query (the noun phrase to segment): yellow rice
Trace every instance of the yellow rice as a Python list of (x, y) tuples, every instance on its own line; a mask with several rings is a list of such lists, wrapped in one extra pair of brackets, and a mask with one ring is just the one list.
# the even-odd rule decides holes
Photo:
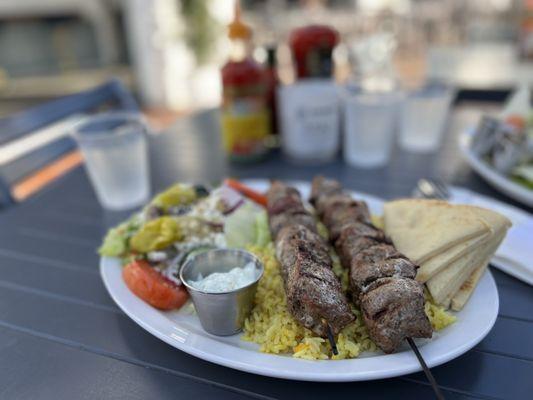
[[(366, 327), (363, 322), (360, 311), (353, 306), (353, 310), (357, 317), (356, 321), (343, 329), (339, 334), (337, 338), (338, 355), (333, 355), (328, 342), (302, 326), (294, 320), (287, 310), (285, 293), (281, 274), (275, 255), (274, 247), (272, 243), (262, 248), (255, 247), (249, 249), (261, 259), (265, 268), (264, 274), (259, 283), (255, 299), (255, 305), (245, 324), (242, 339), (259, 344), (262, 352), (278, 354), (289, 354), (294, 357), (312, 360), (357, 358), (361, 352), (377, 352), (377, 346), (369, 337)], [(455, 321), (455, 317), (428, 300), (425, 306), (426, 312), (435, 330), (442, 329)], [(341, 267), (335, 254), (332, 254), (334, 262), (334, 272), (339, 276), (344, 290), (348, 287), (348, 272)]]

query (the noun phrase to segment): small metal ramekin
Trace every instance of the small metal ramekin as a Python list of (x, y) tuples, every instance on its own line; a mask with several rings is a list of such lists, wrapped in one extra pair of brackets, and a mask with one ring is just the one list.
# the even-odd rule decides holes
[[(247, 251), (232, 249), (215, 249), (200, 253), (188, 259), (181, 269), (180, 278), (190, 294), (203, 328), (209, 333), (220, 336), (226, 336), (238, 333), (243, 327), (244, 321), (251, 311), (258, 282), (264, 271), (264, 267), (257, 257)], [(257, 271), (256, 279), (248, 285), (228, 292), (212, 293), (202, 291), (192, 286), (189, 282), (193, 280), (198, 280), (200, 274), (204, 277), (216, 272), (228, 272), (232, 269), (237, 267), (241, 268), (250, 262), (254, 264)]]

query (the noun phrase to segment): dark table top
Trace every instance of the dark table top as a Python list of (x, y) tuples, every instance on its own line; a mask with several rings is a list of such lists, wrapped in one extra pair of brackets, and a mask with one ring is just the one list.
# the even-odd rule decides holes
[[(210, 399), (279, 398), (283, 399), (338, 398), (342, 395), (357, 398), (432, 398), (432, 391), (422, 373), (381, 381), (327, 384), (289, 381), (258, 376), (229, 369), (197, 359), (171, 347), (155, 338), (133, 322), (114, 304), (105, 289), (98, 272), (99, 258), (95, 251), (106, 229), (124, 217), (124, 213), (105, 212), (99, 205), (83, 169), (78, 168), (29, 200), (0, 213), (0, 399), (93, 399), (116, 398), (138, 399), (181, 398)], [(277, 153), (263, 163), (246, 166), (227, 166), (217, 151), (216, 116), (210, 113), (182, 120), (167, 133), (154, 136), (150, 143), (154, 189), (158, 190), (177, 179), (214, 182), (226, 175), (260, 178), (309, 179), (315, 174), (320, 173), (338, 178), (349, 188), (388, 198), (408, 195), (417, 180), (422, 177), (437, 177), (516, 204), (498, 194), (472, 173), (459, 156), (455, 143), (455, 135), (479, 116), (480, 107), (461, 107), (455, 110), (441, 152), (431, 155), (412, 155), (396, 150), (389, 167), (376, 170), (353, 169), (338, 161), (320, 166), (292, 165)], [(432, 370), (447, 399), (518, 399), (533, 398), (533, 291), (530, 286), (493, 269), (500, 296), (500, 312), (494, 328), (480, 344), (464, 355)]]

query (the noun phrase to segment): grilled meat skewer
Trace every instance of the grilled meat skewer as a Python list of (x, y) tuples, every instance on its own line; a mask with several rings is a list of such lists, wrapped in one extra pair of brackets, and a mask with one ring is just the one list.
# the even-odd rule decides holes
[(414, 280), (417, 266), (402, 254), (397, 251), (383, 231), (373, 226), (366, 203), (357, 201), (344, 191), (338, 182), (320, 177), (313, 179), (311, 199), (320, 218), (329, 230), (331, 242), (335, 247), (344, 267), (349, 269), (350, 283), (353, 301), (360, 306), (370, 336), (385, 353), (393, 353), (404, 339), (411, 337), (432, 337), (432, 327), (424, 311), (425, 300), (422, 285)]
[(347, 300), (342, 292), (340, 283), (332, 270), (332, 263), (328, 250), (328, 245), (316, 231), (316, 224), (314, 218), (305, 208), (297, 191), (293, 188), (287, 186), (280, 182), (273, 182), (267, 194), (267, 207), (270, 228), (275, 241), (277, 258), (280, 262), (289, 311), (294, 318), (304, 326), (323, 338), (328, 336), (328, 326), (336, 334), (355, 319)]

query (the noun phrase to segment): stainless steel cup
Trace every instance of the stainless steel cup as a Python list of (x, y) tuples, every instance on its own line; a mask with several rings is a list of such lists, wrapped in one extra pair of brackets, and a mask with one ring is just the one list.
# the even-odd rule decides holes
[[(220, 336), (226, 336), (235, 334), (243, 328), (244, 321), (251, 311), (258, 282), (263, 274), (264, 269), (262, 263), (252, 254), (243, 250), (229, 249), (215, 249), (200, 253), (188, 259), (181, 269), (180, 278), (190, 294), (203, 328), (209, 333)], [(210, 293), (199, 290), (191, 285), (190, 281), (198, 280), (200, 275), (204, 277), (216, 272), (228, 272), (232, 269), (237, 267), (241, 268), (250, 262), (254, 263), (257, 272), (255, 281), (243, 287), (228, 292), (218, 293)]]

